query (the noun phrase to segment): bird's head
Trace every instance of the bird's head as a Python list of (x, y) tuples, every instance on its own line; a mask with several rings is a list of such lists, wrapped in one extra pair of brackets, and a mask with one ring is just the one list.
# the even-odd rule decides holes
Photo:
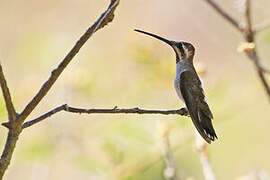
[(183, 61), (191, 63), (193, 63), (193, 58), (195, 53), (195, 49), (193, 45), (191, 43), (180, 41), (181, 42), (171, 41), (157, 35), (147, 32), (135, 29), (135, 31), (149, 35), (162, 41), (170, 45), (174, 50), (176, 54), (176, 62)]

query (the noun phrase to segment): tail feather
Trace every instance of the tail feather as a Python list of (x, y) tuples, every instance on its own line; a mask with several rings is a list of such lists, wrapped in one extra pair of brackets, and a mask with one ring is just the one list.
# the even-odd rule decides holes
[(212, 141), (213, 141), (218, 138), (216, 134), (212, 124), (212, 120), (207, 116), (202, 112), (204, 111), (199, 110), (198, 114), (200, 122), (200, 125), (205, 135)]

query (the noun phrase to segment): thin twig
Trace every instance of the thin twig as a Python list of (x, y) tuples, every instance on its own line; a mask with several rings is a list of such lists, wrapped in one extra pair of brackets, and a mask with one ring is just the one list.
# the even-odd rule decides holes
[(205, 179), (206, 180), (216, 180), (214, 173), (209, 161), (209, 154), (207, 148), (207, 143), (202, 139), (200, 135), (196, 132), (196, 148), (198, 152), (202, 166)]
[(169, 139), (169, 137), (165, 137), (162, 139), (163, 143), (162, 141), (164, 148), (163, 147), (164, 154), (164, 158), (166, 165), (166, 169), (164, 171), (164, 177), (168, 180), (179, 180), (179, 177), (177, 175), (177, 171), (175, 162)]
[(11, 97), (7, 83), (3, 72), (1, 62), (0, 63), (0, 83), (2, 91), (6, 106), (6, 111), (7, 109), (9, 121), (14, 121), (16, 118), (16, 114), (15, 109), (13, 105)]
[[(254, 32), (252, 27), (251, 16), (251, 4), (250, 0), (246, 0), (244, 5), (245, 5), (244, 9), (245, 23), (246, 26), (244, 28), (233, 18), (226, 12), (213, 1), (215, 0), (204, 0), (216, 10), (216, 12), (223, 16), (225, 20), (229, 22), (243, 34), (246, 41), (246, 42), (255, 44), (254, 39)], [(254, 63), (258, 76), (260, 79), (270, 101), (270, 87), (265, 77), (265, 73), (270, 73), (267, 69), (262, 66), (256, 50), (256, 45), (255, 48), (249, 50), (245, 52), (248, 58)]]
[(179, 178), (177, 172), (177, 168), (175, 162), (174, 155), (173, 157), (173, 152), (171, 147), (170, 140), (169, 138), (171, 129), (168, 122), (165, 120), (160, 120), (158, 124), (158, 134), (160, 141), (160, 146), (164, 159), (166, 166), (166, 167), (163, 172), (164, 178), (168, 180), (179, 180)]
[(244, 33), (245, 33), (245, 37), (247, 42), (253, 42), (254, 40), (254, 36), (252, 28), (251, 15), (250, 0), (245, 0), (245, 5), (244, 9), (245, 9), (244, 13), (246, 21), (245, 25), (246, 23), (246, 25)]
[(265, 73), (269, 73), (268, 70), (267, 70), (261, 66), (259, 58), (255, 49), (254, 49), (248, 52), (246, 52), (247, 57), (254, 63), (257, 73), (259, 77), (260, 78), (264, 88), (267, 94), (269, 99), (270, 99), (270, 88), (268, 83), (265, 77)]
[[(257, 73), (259, 77), (268, 96), (268, 97), (270, 101), (270, 88), (268, 83), (265, 77), (264, 72), (265, 74), (264, 68), (262, 68), (262, 66), (256, 50), (256, 45), (255, 48), (254, 48), (249, 51), (247, 51), (245, 52), (247, 56), (254, 64), (256, 68)], [(252, 29), (251, 14), (251, 4), (250, 0), (246, 0), (245, 7), (245, 13), (246, 25), (246, 29), (244, 35), (247, 42), (250, 42), (255, 43), (254, 40), (254, 34)]]
[(22, 112), (19, 117), (18, 120), (22, 123), (34, 109), (48, 92), (61, 74), (66, 67), (71, 61), (90, 37), (99, 29), (103, 27), (108, 23), (111, 22), (114, 16), (113, 14), (115, 9), (119, 3), (119, 0), (112, 0), (111, 3), (108, 8), (100, 17), (81, 37), (77, 42), (75, 45), (55, 70), (52, 71), (51, 75), (48, 80), (44, 83), (39, 91), (34, 97), (27, 105)]
[(66, 104), (65, 104), (55, 108), (48, 112), (44, 114), (39, 117), (29, 121), (25, 122), (22, 126), (22, 128), (26, 128), (31, 126), (61, 111), (64, 111), (72, 113), (85, 114), (160, 114), (165, 115), (176, 114), (184, 116), (188, 115), (188, 113), (186, 109), (184, 108), (177, 110), (147, 110), (138, 108), (122, 109), (115, 107), (111, 109), (86, 109), (70, 107)]
[(219, 14), (229, 22), (236, 28), (240, 31), (243, 32), (244, 30), (242, 26), (241, 26), (239, 22), (228, 13), (224, 10), (213, 0), (203, 0), (205, 1), (215, 9), (218, 13)]

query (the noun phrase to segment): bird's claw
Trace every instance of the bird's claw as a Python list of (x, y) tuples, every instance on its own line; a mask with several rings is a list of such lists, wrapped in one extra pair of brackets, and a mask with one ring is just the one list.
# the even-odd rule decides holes
[(185, 108), (181, 108), (180, 110), (184, 116), (186, 116), (190, 117), (190, 115), (188, 109), (184, 107)]

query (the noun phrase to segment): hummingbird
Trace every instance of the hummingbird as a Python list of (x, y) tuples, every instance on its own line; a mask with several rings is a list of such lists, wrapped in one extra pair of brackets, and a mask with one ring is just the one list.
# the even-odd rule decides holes
[(172, 41), (151, 33), (140, 30), (135, 29), (136, 32), (142, 33), (153, 37), (162, 41), (166, 43), (172, 47), (176, 55), (176, 74), (174, 82), (174, 86), (178, 96), (185, 104), (194, 125), (199, 133), (203, 138), (209, 144), (217, 138), (217, 136), (213, 127), (212, 122), (213, 116), (208, 104), (206, 98), (200, 79), (195, 69), (193, 64), (193, 60), (195, 52), (194, 46), (190, 43), (182, 41)]

